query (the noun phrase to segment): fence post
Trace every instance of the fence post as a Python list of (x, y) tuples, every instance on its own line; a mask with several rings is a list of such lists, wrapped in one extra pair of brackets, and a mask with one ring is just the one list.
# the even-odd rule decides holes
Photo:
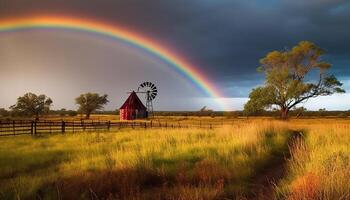
[(30, 132), (32, 136), (34, 133), (34, 129), (33, 131), (34, 127), (34, 123), (35, 122), (31, 121), (31, 131)]
[(62, 121), (61, 127), (61, 131), (63, 135), (65, 132), (65, 121)]
[(50, 124), (50, 135), (52, 132), (52, 123), (54, 122), (49, 122)]
[(147, 129), (147, 122), (144, 122), (144, 128)]
[(108, 121), (108, 127), (107, 125), (108, 131), (110, 131), (111, 121)]
[(85, 132), (85, 125), (83, 120), (81, 120), (81, 123), (83, 131)]
[(150, 125), (151, 129), (153, 125), (152, 123), (152, 119), (151, 121)]
[(212, 124), (210, 124), (210, 129), (212, 129)]
[(34, 123), (34, 135), (38, 134), (37, 133), (37, 120), (35, 120)]
[(72, 124), (72, 131), (74, 134), (75, 130), (75, 123), (73, 119)]
[(13, 120), (13, 125), (12, 123), (13, 127), (13, 133), (15, 136), (15, 120)]
[(202, 124), (200, 120), (199, 128), (203, 127), (202, 126)]

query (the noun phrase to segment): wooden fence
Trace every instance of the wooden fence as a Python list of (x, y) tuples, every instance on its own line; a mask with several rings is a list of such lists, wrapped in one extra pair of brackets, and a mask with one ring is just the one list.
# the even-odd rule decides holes
[(87, 132), (92, 132), (107, 131), (125, 128), (132, 128), (130, 129), (143, 128), (145, 129), (150, 128), (201, 128), (210, 129), (215, 128), (220, 126), (220, 124), (213, 124), (198, 122), (199, 123), (183, 124), (179, 122), (162, 122), (158, 121), (140, 122), (131, 121), (129, 122), (98, 121), (36, 121), (16, 120), (11, 121), (0, 121), (0, 136), (9, 136), (30, 134), (31, 135), (43, 134), (60, 133), (64, 134), (64, 133)]

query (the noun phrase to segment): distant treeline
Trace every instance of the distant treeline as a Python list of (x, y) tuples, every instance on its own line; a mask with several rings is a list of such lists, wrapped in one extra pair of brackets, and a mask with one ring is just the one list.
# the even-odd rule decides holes
[[(51, 115), (59, 116), (63, 116), (61, 117), (68, 116), (72, 117), (83, 114), (82, 112), (79, 112), (75, 110), (71, 110), (61, 109), (59, 110), (49, 110), (43, 115), (48, 115), (53, 116)], [(4, 118), (19, 117), (23, 117), (23, 114), (18, 112), (7, 110), (3, 108), (0, 108), (0, 117)], [(115, 110), (117, 111), (96, 111), (91, 114), (111, 115), (119, 115), (119, 110)]]
[[(156, 116), (196, 116), (203, 117), (207, 116), (212, 117), (228, 117), (228, 118), (256, 116), (257, 117), (274, 117), (278, 118), (280, 115), (280, 111), (263, 111), (257, 112), (253, 114), (247, 114), (243, 111), (155, 111), (154, 114)], [(328, 117), (326, 116), (335, 117), (350, 117), (350, 110), (346, 111), (328, 111), (324, 109), (321, 109), (317, 111), (293, 110), (289, 112), (290, 116), (295, 117)], [(59, 116), (69, 116), (74, 117), (83, 113), (73, 110), (59, 109), (61, 110), (50, 110), (45, 114), (52, 116), (52, 115)], [(18, 117), (22, 116), (18, 113), (14, 112), (1, 108), (0, 109), (0, 117), (5, 118)], [(119, 115), (119, 110), (115, 110), (113, 111), (96, 111), (91, 114), (108, 115)]]
[[(280, 117), (280, 112), (278, 111), (262, 111), (247, 115), (244, 111), (204, 111), (206, 112), (198, 111), (157, 111), (154, 115), (161, 116), (206, 116), (217, 117), (215, 116), (222, 117), (228, 117), (228, 118), (256, 116), (257, 117)], [(320, 109), (319, 111), (304, 111), (296, 110), (290, 111), (290, 116), (295, 117), (324, 117), (328, 116), (337, 117), (346, 117), (350, 116), (350, 110), (346, 111), (328, 111), (324, 109)]]

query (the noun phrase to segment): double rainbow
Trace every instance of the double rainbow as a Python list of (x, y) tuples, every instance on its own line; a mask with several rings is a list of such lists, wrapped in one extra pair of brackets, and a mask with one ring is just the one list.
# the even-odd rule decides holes
[(93, 20), (68, 17), (37, 16), (33, 17), (28, 17), (5, 19), (0, 20), (0, 32), (7, 32), (31, 29), (61, 29), (88, 32), (119, 40), (132, 45), (154, 55), (169, 64), (182, 74), (189, 78), (195, 85), (201, 89), (208, 95), (216, 99), (220, 99), (221, 97), (220, 93), (210, 81), (195, 67), (166, 48), (158, 44), (154, 41), (148, 38), (146, 38), (134, 32), (129, 31), (117, 26)]

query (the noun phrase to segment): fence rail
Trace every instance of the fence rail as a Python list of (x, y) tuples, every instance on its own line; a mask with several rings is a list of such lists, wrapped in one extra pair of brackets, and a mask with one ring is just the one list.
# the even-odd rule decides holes
[(113, 129), (132, 128), (130, 129), (143, 128), (145, 129), (150, 128), (203, 128), (210, 129), (215, 128), (220, 126), (220, 124), (213, 124), (198, 122), (200, 123), (183, 124), (179, 122), (163, 122), (159, 121), (137, 122), (101, 121), (39, 121), (17, 120), (13, 120), (11, 121), (0, 121), (0, 136), (23, 135), (27, 134), (34, 135), (40, 134), (63, 133), (88, 132), (105, 131), (109, 131)]

